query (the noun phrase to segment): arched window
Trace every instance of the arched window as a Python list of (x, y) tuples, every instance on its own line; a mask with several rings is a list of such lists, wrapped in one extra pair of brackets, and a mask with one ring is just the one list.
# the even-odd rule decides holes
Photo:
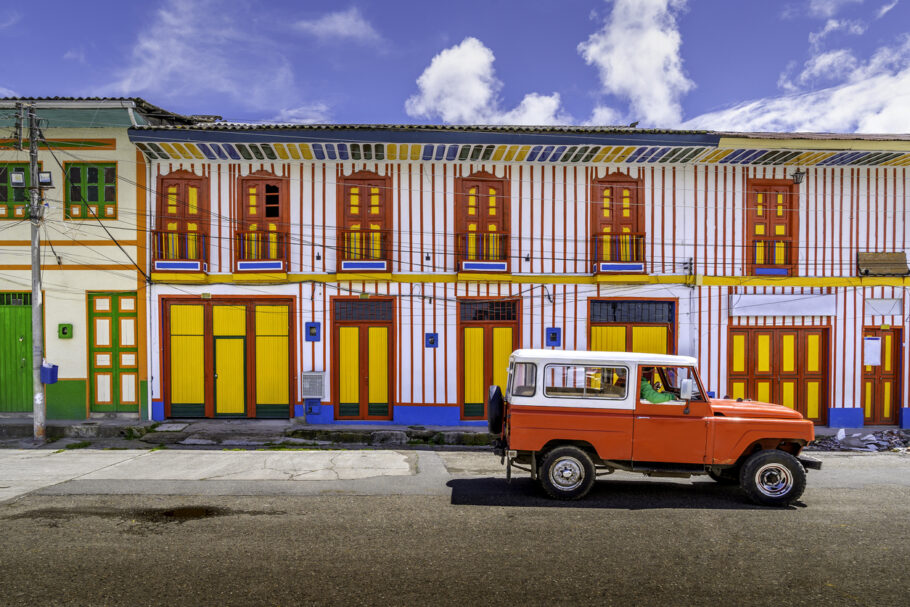
[(235, 262), (237, 271), (287, 271), (289, 220), (288, 180), (265, 171), (258, 171), (240, 179), (239, 209), (235, 231)]
[(373, 271), (388, 272), (391, 267), (391, 215), (388, 202), (391, 196), (391, 179), (369, 171), (360, 171), (341, 179), (339, 186), (338, 224), (340, 228), (338, 267), (340, 271)]
[(509, 244), (510, 228), (510, 202), (508, 180), (485, 172), (477, 172), (467, 177), (456, 179), (456, 247), (458, 271), (508, 271), (510, 266)]
[(180, 170), (159, 178), (158, 185), (156, 229), (154, 233), (153, 242), (155, 270), (182, 271), (207, 271), (208, 239), (210, 220), (209, 209), (208, 182), (206, 178), (184, 170)]
[(645, 271), (644, 246), (645, 238), (642, 187), (641, 181), (624, 174), (617, 173), (594, 181), (592, 185), (591, 197), (591, 250), (595, 273), (604, 272), (641, 273)]

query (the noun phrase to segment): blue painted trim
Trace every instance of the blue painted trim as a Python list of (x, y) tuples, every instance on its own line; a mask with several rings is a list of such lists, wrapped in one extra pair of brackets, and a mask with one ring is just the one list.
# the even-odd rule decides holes
[(293, 417), (297, 418), (298, 417), (303, 417), (305, 414), (305, 409), (304, 405), (300, 404), (295, 404), (294, 407)]
[(151, 417), (153, 421), (164, 421), (165, 417), (164, 412), (164, 401), (152, 401), (151, 413)]
[(899, 414), (899, 424), (900, 428), (905, 429), (910, 429), (910, 408), (901, 408)]
[(638, 263), (629, 264), (621, 263), (600, 263), (599, 272), (626, 272), (630, 271), (635, 272), (644, 272), (644, 264)]
[(283, 270), (283, 261), (238, 261), (238, 270)]
[(428, 124), (425, 128), (402, 129), (392, 126), (385, 128), (310, 128), (214, 130), (183, 128), (176, 130), (167, 129), (127, 130), (132, 142), (224, 142), (255, 143), (259, 142), (308, 143), (318, 144), (325, 141), (352, 142), (446, 144), (490, 144), (644, 146), (651, 145), (677, 147), (684, 146), (696, 146), (717, 147), (721, 135), (706, 133), (647, 133), (643, 132), (581, 133), (551, 131), (534, 133), (532, 129), (505, 131), (480, 131), (446, 130)]
[(785, 268), (755, 268), (755, 274), (758, 275), (789, 276), (789, 270)]
[(200, 262), (196, 261), (175, 261), (154, 261), (154, 270), (188, 270), (201, 271)]
[(561, 344), (561, 328), (555, 328), (551, 327), (545, 329), (545, 345), (549, 347), (559, 347)]
[(225, 160), (229, 159), (227, 154), (221, 145), (215, 144), (210, 144), (212, 149), (217, 153), (219, 159)]
[(226, 149), (231, 159), (236, 160), (241, 160), (241, 156), (234, 146), (227, 143), (222, 143), (222, 147)]
[(503, 271), (507, 270), (507, 264), (504, 262), (469, 262), (467, 261), (462, 264), (462, 270), (485, 271), (496, 270)]
[(448, 161), (452, 161), (456, 159), (458, 151), (458, 145), (450, 145), (447, 147), (445, 159)]
[(387, 270), (387, 261), (342, 261), (342, 270)]
[(203, 143), (198, 143), (197, 146), (203, 153), (208, 159), (212, 160), (216, 159), (215, 153), (211, 150), (209, 146)]
[(828, 408), (828, 426), (839, 428), (859, 428), (864, 426), (864, 413), (862, 408)]
[(443, 145), (437, 145), (435, 151), (435, 160), (439, 161), (443, 159), (446, 151), (446, 147)]
[(563, 145), (559, 145), (561, 146), (557, 146), (555, 150), (549, 159), (551, 162), (555, 162), (559, 161), (562, 155), (565, 151), (567, 146)]
[[(421, 406), (399, 405), (394, 407), (393, 418), (391, 423), (399, 425), (430, 425), (453, 426), (487, 426), (487, 421), (465, 421), (460, 419), (460, 407), (454, 406)], [(345, 420), (345, 424), (350, 423)]]

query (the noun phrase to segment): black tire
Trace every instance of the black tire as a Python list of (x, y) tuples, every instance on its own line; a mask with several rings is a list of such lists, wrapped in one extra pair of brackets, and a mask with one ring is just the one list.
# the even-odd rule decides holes
[(589, 455), (579, 448), (572, 446), (561, 446), (553, 449), (546, 453), (539, 468), (538, 478), (544, 491), (552, 498), (562, 500), (571, 500), (580, 499), (588, 493), (593, 485), (595, 478), (595, 470), (594, 465)]
[(782, 506), (791, 504), (803, 494), (806, 484), (806, 473), (804, 467), (795, 457), (781, 450), (772, 449), (759, 451), (748, 458), (744, 463), (740, 472), (740, 485), (750, 500), (760, 505), (775, 506)]
[(717, 483), (724, 485), (736, 485), (740, 483), (738, 471), (733, 468), (729, 469), (725, 469), (719, 474), (712, 471), (708, 471), (708, 476)]
[(489, 387), (489, 400), (487, 409), (488, 415), (488, 429), (491, 434), (502, 434), (504, 411), (504, 402), (501, 390), (498, 385), (493, 385)]

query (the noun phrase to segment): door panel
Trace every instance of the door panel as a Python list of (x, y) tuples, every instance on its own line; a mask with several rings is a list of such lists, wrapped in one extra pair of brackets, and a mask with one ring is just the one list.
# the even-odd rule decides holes
[(389, 360), (388, 327), (382, 326), (368, 327), (369, 360), (368, 365), (369, 370), (367, 387), (369, 398), (367, 412), (368, 416), (380, 416), (385, 417), (389, 415), (389, 384), (388, 380), (389, 368)]
[(879, 338), (881, 350), (879, 365), (863, 365), (863, 399), (864, 420), (866, 424), (887, 425), (897, 424), (899, 403), (901, 396), (901, 374), (900, 345), (902, 341), (902, 331), (897, 329), (866, 328), (863, 332), (864, 338), (870, 337)]
[(664, 326), (632, 326), (632, 352), (640, 353), (667, 354), (668, 328)]
[(780, 404), (797, 410), (810, 420), (823, 423), (827, 404), (827, 330), (811, 328), (736, 328), (730, 330), (729, 343), (729, 372), (728, 395), (733, 398), (749, 399)]
[(484, 343), (484, 327), (465, 327), (464, 332), (463, 352), (464, 372), (464, 413), (466, 417), (473, 417), (482, 416), (484, 411), (484, 364), (485, 360)]
[(360, 338), (360, 327), (339, 327), (338, 347), (339, 351), (339, 417), (355, 417), (360, 415), (360, 354), (359, 350)]
[[(25, 412), (33, 410), (32, 379), (31, 305), (0, 305), (0, 412)], [(28, 301), (25, 294), (17, 294), (17, 301)]]
[(214, 351), (215, 373), (215, 416), (237, 416), (246, 414), (245, 381), (246, 372), (245, 365), (245, 337), (216, 337)]
[(510, 327), (493, 327), (492, 385), (498, 385), (504, 395), (505, 394), (508, 374), (508, 361), (513, 349), (513, 329)]
[(136, 308), (136, 294), (132, 292), (88, 293), (89, 333), (88, 360), (90, 410), (100, 412), (122, 411), (137, 412), (139, 403), (138, 382), (138, 320)]
[(618, 326), (594, 326), (591, 330), (591, 350), (596, 351), (605, 351), (622, 352), (626, 350), (626, 327)]

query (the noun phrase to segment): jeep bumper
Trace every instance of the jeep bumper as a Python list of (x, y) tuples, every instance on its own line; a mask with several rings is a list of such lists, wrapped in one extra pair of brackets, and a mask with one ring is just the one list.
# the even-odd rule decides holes
[(807, 469), (820, 470), (822, 466), (822, 462), (819, 460), (809, 456), (801, 455), (796, 459)]

